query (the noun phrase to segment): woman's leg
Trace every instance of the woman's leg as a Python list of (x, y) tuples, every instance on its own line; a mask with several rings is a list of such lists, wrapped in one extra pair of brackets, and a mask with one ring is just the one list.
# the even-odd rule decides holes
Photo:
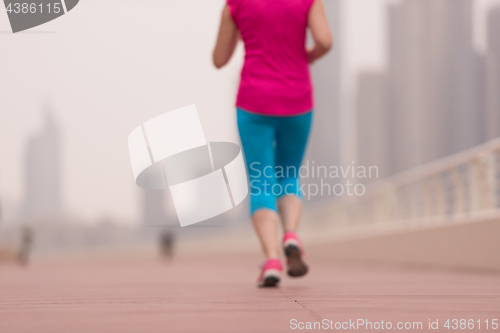
[(283, 190), (278, 202), (278, 207), (283, 225), (284, 231), (295, 231), (298, 227), (302, 210), (302, 194), (300, 190), (299, 174), (300, 168), (307, 144), (311, 125), (313, 112), (302, 115), (283, 118), (278, 129), (277, 135), (276, 152), (276, 165), (280, 167), (282, 171), (281, 176), (277, 180)]
[(298, 196), (294, 195), (284, 195), (279, 199), (278, 204), (279, 215), (281, 216), (281, 220), (285, 231), (296, 231), (298, 227), (302, 210), (302, 200)]
[(277, 169), (281, 169), (282, 173), (279, 177), (277, 171), (277, 180), (284, 191), (278, 202), (278, 206), (285, 232), (283, 240), (283, 247), (287, 260), (287, 272), (289, 276), (298, 277), (305, 275), (308, 271), (308, 267), (304, 260), (304, 250), (301, 242), (295, 232), (299, 224), (302, 207), (302, 195), (299, 182), (300, 168), (307, 143), (312, 117), (312, 112), (304, 115), (284, 118), (280, 123), (277, 133), (276, 156), (276, 161)]
[(237, 118), (239, 131), (250, 180), (250, 211), (252, 218), (253, 225), (261, 243), (264, 253), (267, 258), (276, 258), (280, 256), (280, 249), (278, 237), (279, 233), (279, 216), (277, 212), (276, 201), (276, 197), (271, 190), (276, 183), (276, 179), (274, 173), (275, 150), (274, 145), (276, 131), (271, 117), (261, 116), (249, 113), (242, 110), (237, 110)]
[(267, 209), (258, 209), (252, 216), (252, 220), (254, 228), (259, 238), (263, 250), (266, 258), (276, 258), (280, 257), (281, 251), (278, 238), (279, 232), (279, 216), (275, 211)]

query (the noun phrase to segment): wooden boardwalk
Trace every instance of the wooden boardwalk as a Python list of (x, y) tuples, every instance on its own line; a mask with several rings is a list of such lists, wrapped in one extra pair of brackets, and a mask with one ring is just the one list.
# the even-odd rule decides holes
[[(49, 333), (130, 332), (282, 332), (299, 331), (299, 323), (328, 322), (332, 325), (360, 320), (375, 322), (391, 322), (394, 330), (398, 322), (405, 323), (422, 322), (422, 329), (411, 329), (405, 331), (432, 332), (445, 332), (454, 331), (442, 327), (447, 319), (482, 320), (482, 329), (460, 330), (471, 332), (491, 332), (495, 330), (486, 330), (484, 320), (500, 319), (500, 274), (488, 272), (446, 271), (409, 267), (405, 268), (379, 265), (360, 265), (336, 263), (327, 260), (311, 262), (311, 273), (303, 279), (283, 278), (281, 287), (276, 289), (259, 289), (255, 287), (259, 257), (247, 255), (237, 258), (178, 258), (169, 263), (154, 259), (106, 260), (84, 260), (38, 261), (27, 267), (21, 267), (11, 264), (0, 265), (0, 333), (45, 332)], [(429, 318), (432, 322), (439, 320), (440, 330), (428, 330)], [(356, 331), (363, 332), (381, 331), (360, 326)], [(297, 329), (292, 329), (293, 323), (297, 323)]]

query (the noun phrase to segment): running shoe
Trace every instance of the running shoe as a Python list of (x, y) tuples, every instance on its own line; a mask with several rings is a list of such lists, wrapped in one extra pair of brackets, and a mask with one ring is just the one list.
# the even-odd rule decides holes
[(268, 258), (261, 267), (261, 273), (258, 279), (258, 287), (276, 287), (280, 281), (282, 269), (282, 264), (280, 259), (274, 258)]
[(284, 251), (287, 259), (288, 275), (292, 277), (299, 277), (305, 275), (308, 271), (308, 267), (305, 262), (305, 256), (302, 244), (300, 240), (297, 236), (295, 232), (291, 231), (287, 231), (284, 235), (283, 242)]

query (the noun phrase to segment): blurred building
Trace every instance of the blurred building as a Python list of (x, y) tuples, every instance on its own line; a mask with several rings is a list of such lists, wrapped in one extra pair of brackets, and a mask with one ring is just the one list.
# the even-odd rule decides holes
[(491, 10), (488, 16), (487, 25), (487, 38), (488, 46), (485, 58), (485, 92), (486, 126), (486, 136), (488, 140), (500, 136), (500, 40), (499, 36), (500, 28), (500, 5)]
[(25, 163), (25, 192), (24, 213), (28, 218), (43, 219), (57, 218), (62, 214), (61, 189), (61, 170), (60, 135), (50, 110), (45, 111), (44, 127), (43, 130), (29, 139), (26, 152)]
[[(358, 155), (361, 163), (362, 159), (375, 160), (386, 169), (382, 174), (393, 174), (477, 145), (487, 140), (485, 132), (488, 123), (487, 110), (484, 95), (486, 81), (486, 58), (473, 49), (472, 26), (473, 0), (437, 0), (433, 1), (405, 0), (388, 6), (388, 32), (389, 36), (387, 73), (373, 74), (363, 73), (359, 76), (357, 101), (358, 123)], [(374, 147), (386, 142), (385, 155), (371, 156), (382, 149)], [(367, 129), (368, 121), (382, 128)], [(378, 117), (383, 117), (383, 123), (374, 121)], [(379, 109), (386, 107), (383, 116)]]
[[(423, 162), (422, 147), (423, 143), (421, 139), (423, 118), (422, 110), (427, 107), (426, 101), (423, 97), (423, 82), (426, 78), (423, 69), (425, 62), (423, 50), (425, 29), (422, 19), (424, 15), (424, 6), (421, 0), (409, 0), (389, 7), (389, 64), (387, 100), (388, 108), (388, 135), (394, 140), (389, 140), (390, 160), (388, 164), (390, 174)], [(373, 138), (366, 137), (358, 140), (373, 140)]]
[(388, 175), (389, 166), (387, 165), (389, 153), (388, 147), (390, 145), (388, 133), (389, 127), (387, 90), (388, 88), (388, 78), (386, 73), (372, 72), (365, 72), (360, 75), (358, 79), (358, 90), (356, 100), (358, 125), (357, 132), (364, 138), (371, 138), (371, 140), (358, 140), (357, 144), (358, 160), (358, 165), (366, 167), (374, 166), (378, 167), (379, 173), (379, 177), (384, 177)]

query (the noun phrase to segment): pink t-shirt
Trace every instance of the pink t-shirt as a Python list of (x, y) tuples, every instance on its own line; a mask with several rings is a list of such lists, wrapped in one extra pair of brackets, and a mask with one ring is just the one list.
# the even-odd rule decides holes
[(307, 22), (309, 10), (314, 0), (227, 0), (231, 15), (240, 32), (245, 45), (245, 60), (242, 70), (236, 106), (248, 111), (272, 115), (292, 115), (308, 111), (313, 108), (313, 99), (312, 86), (305, 47)]

